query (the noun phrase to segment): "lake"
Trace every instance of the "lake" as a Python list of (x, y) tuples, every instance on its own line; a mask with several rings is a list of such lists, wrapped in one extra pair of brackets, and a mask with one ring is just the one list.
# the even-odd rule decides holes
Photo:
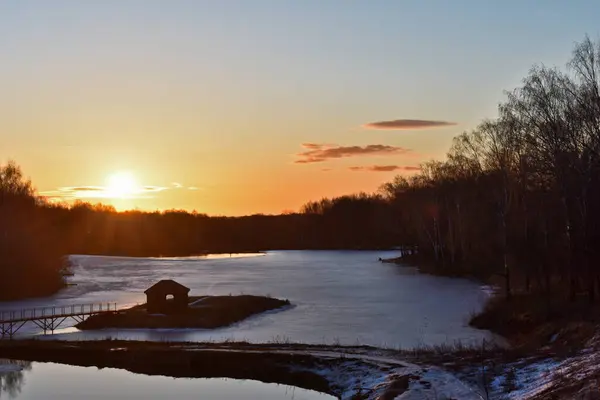
[(148, 376), (117, 369), (72, 366), (52, 363), (33, 363), (0, 359), (0, 398), (6, 398), (22, 400), (77, 400), (128, 399), (132, 400), (177, 398), (183, 400), (200, 399), (223, 400), (228, 399), (269, 400), (293, 399), (298, 400), (322, 400), (335, 399), (332, 396), (291, 386), (263, 383), (259, 381), (212, 378), (175, 378), (160, 376)]
[[(49, 298), (0, 303), (0, 310), (18, 309), (28, 307), (98, 302), (117, 302), (121, 307), (145, 302), (144, 290), (161, 279), (174, 279), (191, 288), (190, 295), (214, 295), (243, 294), (266, 295), (290, 300), (295, 307), (288, 310), (263, 314), (226, 328), (214, 330), (107, 330), (92, 332), (80, 332), (73, 328), (61, 330), (60, 339), (92, 339), (105, 337), (146, 340), (196, 341), (234, 339), (254, 342), (283, 341), (314, 343), (368, 344), (378, 346), (411, 347), (460, 341), (470, 343), (493, 339), (490, 333), (470, 328), (467, 323), (470, 315), (480, 309), (489, 295), (482, 285), (469, 280), (434, 276), (418, 273), (415, 268), (378, 262), (378, 258), (396, 257), (396, 252), (376, 251), (274, 251), (255, 257), (234, 256), (175, 258), (136, 258), (85, 256), (70, 256), (76, 267), (71, 282), (76, 284)], [(33, 333), (35, 327), (28, 326), (26, 332)]]

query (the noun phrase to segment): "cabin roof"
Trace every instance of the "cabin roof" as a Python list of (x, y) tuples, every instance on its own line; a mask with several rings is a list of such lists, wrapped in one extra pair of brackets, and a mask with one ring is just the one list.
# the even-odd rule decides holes
[(173, 280), (169, 279), (167, 280), (162, 280), (158, 282), (143, 292), (147, 294), (153, 292), (163, 292), (184, 293), (188, 293), (191, 289)]

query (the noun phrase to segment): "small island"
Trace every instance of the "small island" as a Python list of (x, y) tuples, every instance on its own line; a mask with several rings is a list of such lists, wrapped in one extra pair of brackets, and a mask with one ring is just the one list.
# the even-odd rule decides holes
[(190, 328), (213, 329), (227, 326), (263, 312), (282, 308), (290, 305), (290, 301), (261, 296), (246, 295), (212, 296), (187, 296), (190, 289), (172, 280), (163, 280), (146, 290), (147, 303), (116, 312), (94, 315), (76, 325), (78, 329), (85, 330), (110, 328), (148, 329), (171, 328)]

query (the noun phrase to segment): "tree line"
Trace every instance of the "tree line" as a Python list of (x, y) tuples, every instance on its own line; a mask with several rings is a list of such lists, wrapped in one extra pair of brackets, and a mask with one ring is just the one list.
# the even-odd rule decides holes
[(54, 204), (37, 195), (30, 181), (25, 179), (21, 170), (13, 161), (0, 166), (0, 300), (49, 295), (63, 287), (62, 274), (66, 266), (65, 255), (76, 254), (146, 257), (202, 255), (208, 253), (252, 252), (277, 249), (367, 249), (388, 248), (399, 242), (397, 227), (388, 220), (390, 205), (379, 195), (351, 195), (307, 204), (301, 212), (276, 215), (252, 215), (240, 217), (210, 216), (203, 214), (178, 210), (159, 212), (130, 211), (118, 212), (112, 206), (79, 202), (72, 204)]
[(15, 163), (10, 162), (0, 168), (0, 299), (47, 295), (62, 287), (61, 273), (65, 254), (92, 254), (134, 256), (184, 256), (215, 252), (239, 252), (278, 249), (378, 249), (407, 244), (418, 248), (419, 258), (431, 263), (438, 271), (482, 276), (499, 275), (504, 278), (506, 295), (510, 296), (517, 281), (527, 290), (562, 291), (571, 298), (583, 292), (593, 301), (600, 290), (600, 177), (600, 45), (587, 38), (574, 48), (573, 56), (565, 70), (535, 66), (519, 88), (507, 93), (506, 100), (500, 104), (497, 118), (484, 121), (472, 131), (463, 133), (455, 138), (445, 160), (424, 162), (419, 173), (410, 177), (399, 176), (372, 194), (363, 193), (309, 202), (296, 213), (234, 217), (213, 216), (177, 210), (163, 212), (117, 211), (112, 207), (78, 202), (69, 206), (52, 204), (37, 196), (32, 186)]
[(600, 289), (600, 44), (587, 38), (575, 46), (572, 57), (565, 70), (540, 66), (534, 67), (518, 88), (507, 93), (507, 99), (500, 104), (498, 118), (484, 121), (473, 130), (456, 136), (445, 161), (433, 161), (423, 164), (421, 173), (410, 178), (398, 177), (381, 189), (401, 216), (407, 240), (418, 245), (420, 254), (435, 263), (440, 269), (504, 276), (506, 295), (510, 297), (516, 279), (526, 291), (534, 289), (554, 293), (560, 290), (573, 300), (578, 294), (586, 294), (592, 302)]

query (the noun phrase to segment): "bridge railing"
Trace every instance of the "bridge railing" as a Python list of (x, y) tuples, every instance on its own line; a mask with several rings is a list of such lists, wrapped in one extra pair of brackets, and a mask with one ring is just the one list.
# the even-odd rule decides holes
[(55, 306), (21, 309), (22, 310), (9, 310), (0, 312), (0, 322), (5, 321), (24, 320), (39, 319), (64, 316), (73, 315), (85, 315), (106, 312), (112, 312), (117, 311), (117, 303), (113, 302), (107, 302), (105, 303), (92, 303)]

